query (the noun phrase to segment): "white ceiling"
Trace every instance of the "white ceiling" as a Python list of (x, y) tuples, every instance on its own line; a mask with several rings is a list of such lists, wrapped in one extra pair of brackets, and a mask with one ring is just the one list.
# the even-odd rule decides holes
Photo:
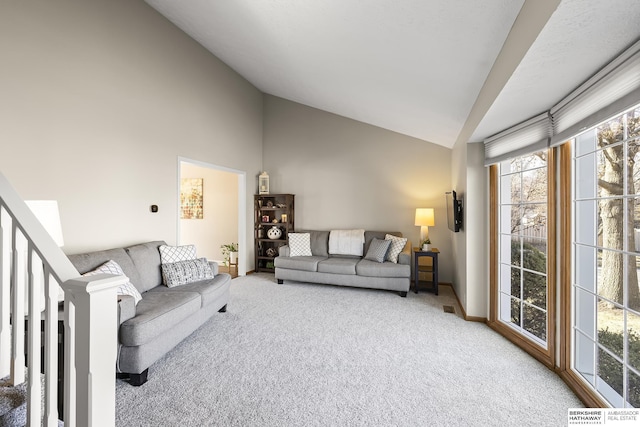
[(457, 140), (475, 142), (545, 111), (640, 37), (640, 0), (254, 0), (145, 0), (153, 7), (263, 92), (451, 148)]

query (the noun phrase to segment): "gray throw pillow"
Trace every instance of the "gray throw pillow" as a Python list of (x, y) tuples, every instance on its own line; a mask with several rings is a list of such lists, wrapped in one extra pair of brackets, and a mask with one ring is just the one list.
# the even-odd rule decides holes
[(166, 263), (161, 265), (164, 284), (168, 287), (174, 287), (202, 280), (211, 279), (214, 277), (213, 272), (206, 258), (200, 258), (198, 259), (188, 260), (171, 263)]
[(384, 262), (387, 252), (391, 243), (391, 240), (383, 240), (374, 238), (371, 243), (368, 251), (366, 255), (365, 254), (365, 259), (373, 261), (380, 263)]

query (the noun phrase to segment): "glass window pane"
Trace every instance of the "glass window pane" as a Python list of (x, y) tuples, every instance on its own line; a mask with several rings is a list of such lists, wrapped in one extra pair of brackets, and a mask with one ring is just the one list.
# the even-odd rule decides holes
[(630, 173), (632, 174), (628, 178), (628, 186), (626, 194), (633, 195), (640, 194), (640, 139), (633, 141), (628, 143), (628, 151), (627, 153), (631, 169)]
[(526, 271), (523, 271), (523, 278), (522, 286), (523, 290), (523, 298), (526, 302), (542, 309), (546, 309), (546, 276)]
[(505, 175), (510, 173), (519, 172), (521, 169), (521, 159), (519, 158), (516, 158), (512, 159), (506, 160), (500, 163), (500, 171), (501, 175)]
[(596, 204), (595, 200), (589, 200), (585, 201), (575, 201), (575, 228), (576, 234), (575, 238), (577, 243), (595, 246), (596, 242)]
[(547, 198), (547, 168), (539, 168), (523, 172), (521, 181), (522, 185), (522, 202), (546, 202)]
[(594, 293), (596, 292), (596, 249), (593, 247), (580, 245), (576, 245), (575, 254), (575, 262), (576, 284)]
[(578, 288), (575, 294), (575, 303), (576, 327), (589, 338), (593, 340), (595, 339), (596, 318), (596, 298), (594, 294), (585, 291)]
[(598, 193), (599, 197), (605, 197), (618, 196), (624, 194), (624, 173), (622, 172), (624, 167), (624, 144), (619, 144), (614, 146), (606, 148), (597, 154), (598, 186)]
[(632, 138), (640, 135), (640, 107), (635, 109), (628, 112), (627, 116), (628, 138)]
[(627, 292), (627, 307), (633, 310), (640, 312), (640, 290), (638, 286), (638, 265), (639, 257), (635, 255), (630, 255), (626, 257), (627, 263), (627, 275), (625, 285)]
[(607, 250), (598, 250), (598, 294), (608, 300), (622, 305), (624, 292), (624, 278), (623, 265), (624, 255), (619, 252)]
[(512, 251), (511, 247), (511, 243), (512, 239), (520, 239), (517, 237), (515, 237), (509, 234), (500, 234), (500, 246), (499, 250), (500, 254), (500, 262), (504, 264), (511, 264)]
[(632, 370), (628, 370), (628, 401), (629, 405), (635, 408), (640, 407), (640, 376), (636, 375)]
[(538, 239), (525, 239), (523, 246), (523, 266), (524, 268), (546, 274), (547, 270), (546, 240)]
[(596, 347), (595, 342), (588, 338), (584, 335), (577, 331), (576, 330), (575, 339), (575, 353), (574, 368), (593, 386), (595, 386), (595, 351)]
[[(513, 233), (514, 223), (518, 219), (512, 220), (512, 205), (502, 205), (500, 209), (500, 232), (505, 234), (509, 234)], [(515, 213), (519, 216), (519, 209)]]
[(506, 204), (519, 203), (521, 199), (521, 174), (511, 174), (509, 175), (505, 175), (500, 178), (500, 187), (501, 191), (500, 198), (502, 204)]
[(598, 229), (600, 233), (599, 240), (599, 245), (605, 248), (623, 250), (625, 238), (624, 227), (624, 200), (621, 198), (608, 199), (600, 200), (598, 204), (600, 214), (599, 217), (599, 224)]
[(621, 115), (604, 123), (596, 128), (597, 142), (599, 147), (603, 147), (614, 144), (623, 140), (624, 136), (623, 119), (623, 115)]
[(633, 228), (633, 238), (629, 245), (629, 250), (640, 253), (640, 198), (629, 199), (629, 203), (633, 203), (633, 213), (629, 216), (633, 215), (633, 219), (630, 225), (630, 228)]
[(640, 371), (640, 316), (630, 312), (627, 312), (627, 340), (629, 359), (629, 365), (639, 371)]
[(511, 298), (511, 317), (510, 321), (517, 326), (521, 326), (521, 318), (520, 314), (521, 306), (521, 302), (520, 300), (515, 298)]
[(575, 164), (576, 169), (575, 174), (576, 198), (579, 199), (596, 198), (596, 180), (597, 176), (596, 171), (596, 158), (595, 153), (590, 153), (590, 154), (577, 158)]
[(531, 306), (527, 304), (523, 304), (523, 316), (522, 325), (524, 329), (540, 339), (546, 342), (546, 312), (537, 308)]
[(577, 158), (585, 154), (595, 152), (597, 148), (596, 140), (596, 132), (595, 128), (576, 136), (575, 141), (575, 154)]
[[(603, 382), (610, 387), (606, 387), (598, 381), (597, 388), (609, 402), (616, 406), (621, 406), (622, 402), (621, 398), (623, 391), (623, 368), (622, 364), (604, 350), (600, 348), (598, 350), (598, 375)], [(618, 396), (617, 396), (611, 392), (615, 392)]]
[(518, 266), (522, 266), (522, 242), (520, 237), (514, 236), (511, 240), (511, 254), (510, 261), (511, 265)]
[(521, 269), (512, 267), (510, 270), (510, 281), (511, 285), (508, 291), (513, 296), (517, 298), (521, 298)]
[[(506, 294), (510, 294), (512, 286), (513, 279), (512, 278), (512, 267), (506, 264), (500, 264), (500, 291)], [(519, 279), (518, 281), (518, 288), (519, 286)]]
[(510, 228), (510, 233), (515, 234), (520, 234), (522, 230), (523, 226), (523, 217), (521, 205), (512, 205), (510, 215), (511, 219)]
[(526, 236), (533, 237), (546, 238), (547, 212), (547, 208), (546, 204), (522, 204), (521, 234)]
[(521, 159), (522, 169), (523, 171), (532, 169), (541, 168), (546, 168), (547, 164), (546, 160), (547, 160), (547, 151), (540, 151), (527, 156), (523, 156)]
[(611, 305), (601, 299), (598, 300), (597, 315), (598, 343), (623, 359), (624, 340), (623, 331), (624, 323), (624, 311), (620, 308)]
[[(500, 320), (506, 323), (510, 323), (512, 320), (512, 315), (511, 311), (512, 305), (512, 299), (508, 294), (500, 293)], [(519, 314), (519, 309), (515, 311)]]

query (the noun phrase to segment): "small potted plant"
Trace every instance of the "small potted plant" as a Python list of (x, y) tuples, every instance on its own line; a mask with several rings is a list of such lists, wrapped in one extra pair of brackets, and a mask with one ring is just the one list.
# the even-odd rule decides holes
[(232, 243), (226, 244), (221, 245), (222, 252), (224, 259), (225, 266), (229, 266), (229, 263), (233, 264), (237, 264), (238, 248), (238, 243)]
[(431, 249), (431, 242), (429, 238), (426, 238), (426, 239), (422, 241), (422, 250), (425, 251), (430, 251)]

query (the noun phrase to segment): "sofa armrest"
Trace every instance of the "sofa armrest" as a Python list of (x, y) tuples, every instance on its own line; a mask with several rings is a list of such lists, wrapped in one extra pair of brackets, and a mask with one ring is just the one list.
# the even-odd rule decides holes
[(284, 245), (279, 247), (279, 256), (287, 257), (290, 256), (290, 249), (288, 245)]
[(407, 240), (407, 242), (401, 253), (398, 256), (398, 263), (400, 264), (407, 265), (411, 265), (411, 250), (412, 246), (411, 245), (411, 241)]
[(219, 265), (217, 262), (213, 261), (209, 261), (209, 264), (213, 272), (214, 276), (218, 274), (219, 272)]
[(133, 296), (127, 295), (118, 295), (118, 324), (120, 325), (127, 320), (128, 320), (136, 316), (136, 309), (135, 300)]

